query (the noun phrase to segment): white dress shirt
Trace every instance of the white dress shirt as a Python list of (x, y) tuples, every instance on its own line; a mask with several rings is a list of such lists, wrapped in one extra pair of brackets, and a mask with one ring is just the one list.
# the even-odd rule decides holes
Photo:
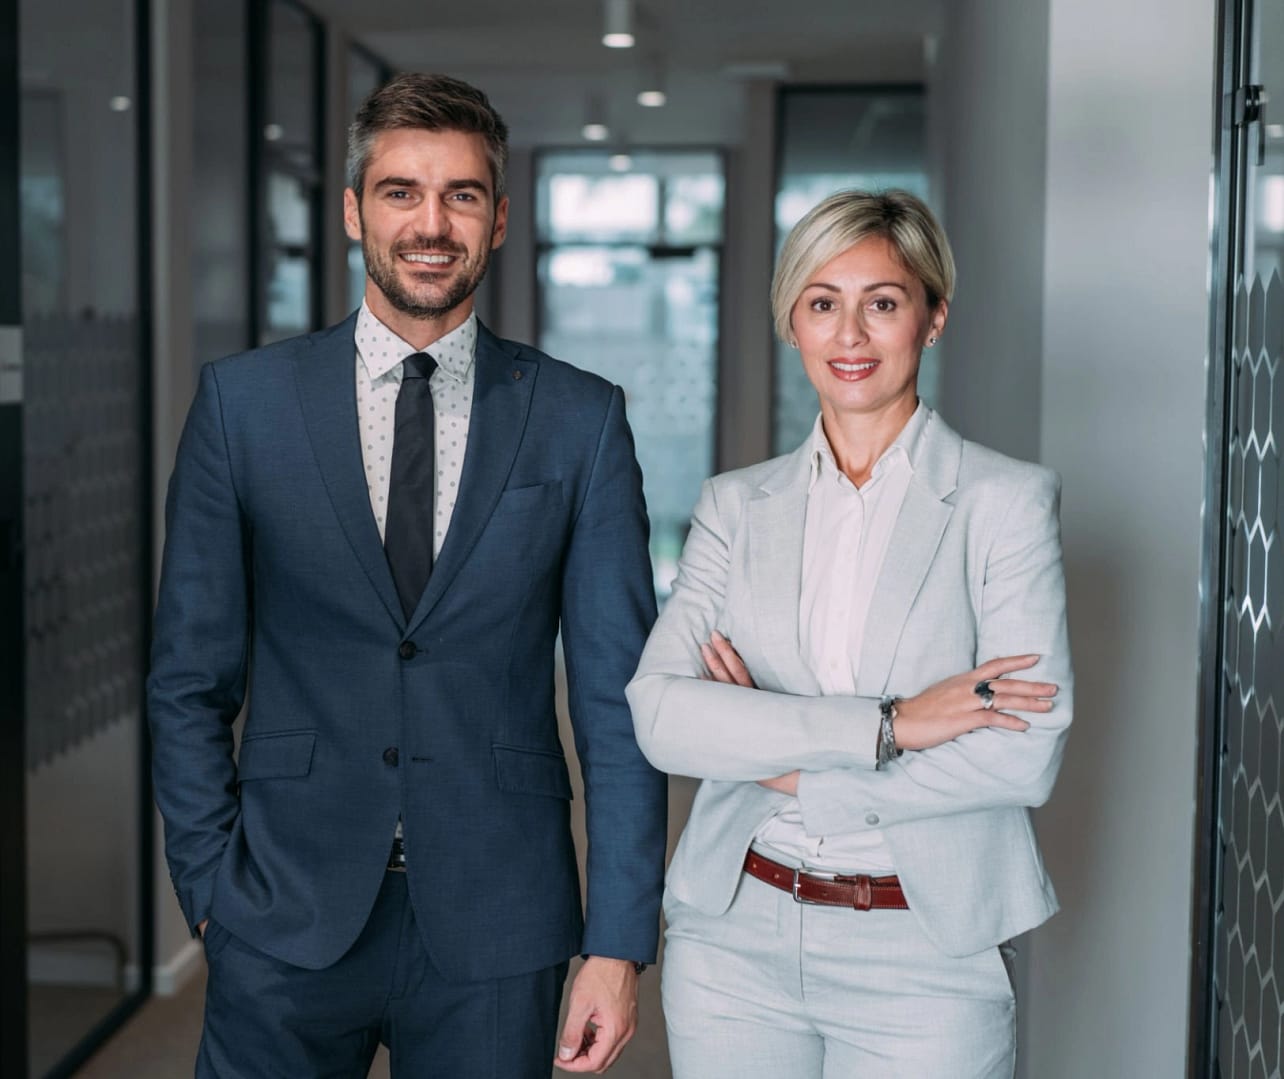
[[(866, 627), (866, 617), (894, 526), (913, 475), (915, 457), (932, 414), (921, 402), (904, 428), (875, 464), (868, 481), (858, 489), (838, 467), (819, 415), (812, 430), (811, 473), (805, 521), (799, 617), (800, 651), (825, 695), (854, 696), (865, 632), (878, 633), (879, 626)], [(830, 836), (808, 836), (804, 830), (800, 806), (795, 798), (757, 833), (754, 845), (770, 856), (827, 872), (881, 874), (895, 872), (890, 853), (879, 831)]]
[(416, 349), (387, 328), (363, 302), (356, 323), (356, 396), (363, 457), (371, 506), (381, 539), (384, 535), (395, 423), (395, 409), (405, 357), (421, 351), (431, 355), (438, 365), (430, 380), (436, 423), (434, 446), (437, 474), (435, 501), (434, 560), (440, 552), (456, 503), (468, 436), (474, 389), (474, 370), (477, 323), (475, 312), (464, 323), (422, 350)]

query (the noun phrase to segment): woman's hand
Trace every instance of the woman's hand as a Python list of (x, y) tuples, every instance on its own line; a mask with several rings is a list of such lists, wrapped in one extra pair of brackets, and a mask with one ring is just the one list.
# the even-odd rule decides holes
[[(915, 696), (897, 702), (894, 729), (897, 747), (908, 750), (922, 750), (942, 744), (984, 726), (1024, 732), (1030, 726), (1028, 722), (1003, 710), (1010, 709), (1031, 712), (1049, 712), (1059, 687), (1051, 683), (1037, 683), (1001, 677), (1031, 667), (1040, 660), (1038, 654), (993, 659), (972, 670), (941, 681)], [(992, 681), (993, 705), (986, 710), (984, 698), (976, 692), (977, 683)]]
[[(731, 642), (714, 629), (709, 643), (701, 645), (701, 654), (706, 666), (705, 679), (750, 688), (757, 688), (753, 679)], [(759, 784), (769, 789), (795, 797), (800, 773), (796, 770), (783, 775), (759, 780)]]
[(726, 684), (736, 685), (748, 688), (757, 688), (755, 682), (738, 654), (729, 640), (716, 630), (712, 630), (710, 643), (700, 645), (701, 654), (706, 666), (706, 673), (701, 677)]

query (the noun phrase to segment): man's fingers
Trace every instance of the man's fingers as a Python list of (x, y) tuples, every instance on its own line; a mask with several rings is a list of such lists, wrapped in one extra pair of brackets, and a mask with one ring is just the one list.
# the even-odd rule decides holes
[(587, 1025), (592, 1011), (592, 1003), (586, 998), (572, 992), (568, 1005), (567, 1017), (559, 1039), (558, 1052), (558, 1063), (570, 1062), (578, 1057), (584, 1048), (588, 1037)]

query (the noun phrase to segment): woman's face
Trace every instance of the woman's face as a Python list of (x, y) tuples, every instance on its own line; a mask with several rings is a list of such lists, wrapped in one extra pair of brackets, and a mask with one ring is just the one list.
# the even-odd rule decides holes
[(930, 310), (922, 281), (901, 265), (888, 239), (874, 235), (852, 246), (819, 269), (806, 284), (791, 313), (791, 323), (806, 373), (819, 396), (822, 413), (828, 418), (861, 413), (875, 419), (908, 419), (917, 405), (916, 384), (920, 354), (929, 336), (941, 334), (949, 307), (944, 301)]

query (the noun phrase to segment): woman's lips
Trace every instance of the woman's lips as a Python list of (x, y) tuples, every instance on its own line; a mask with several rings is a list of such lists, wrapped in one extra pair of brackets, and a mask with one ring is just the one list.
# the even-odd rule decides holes
[(827, 361), (827, 365), (837, 378), (844, 381), (855, 382), (869, 377), (879, 364), (877, 359), (862, 358), (855, 360), (833, 360)]

